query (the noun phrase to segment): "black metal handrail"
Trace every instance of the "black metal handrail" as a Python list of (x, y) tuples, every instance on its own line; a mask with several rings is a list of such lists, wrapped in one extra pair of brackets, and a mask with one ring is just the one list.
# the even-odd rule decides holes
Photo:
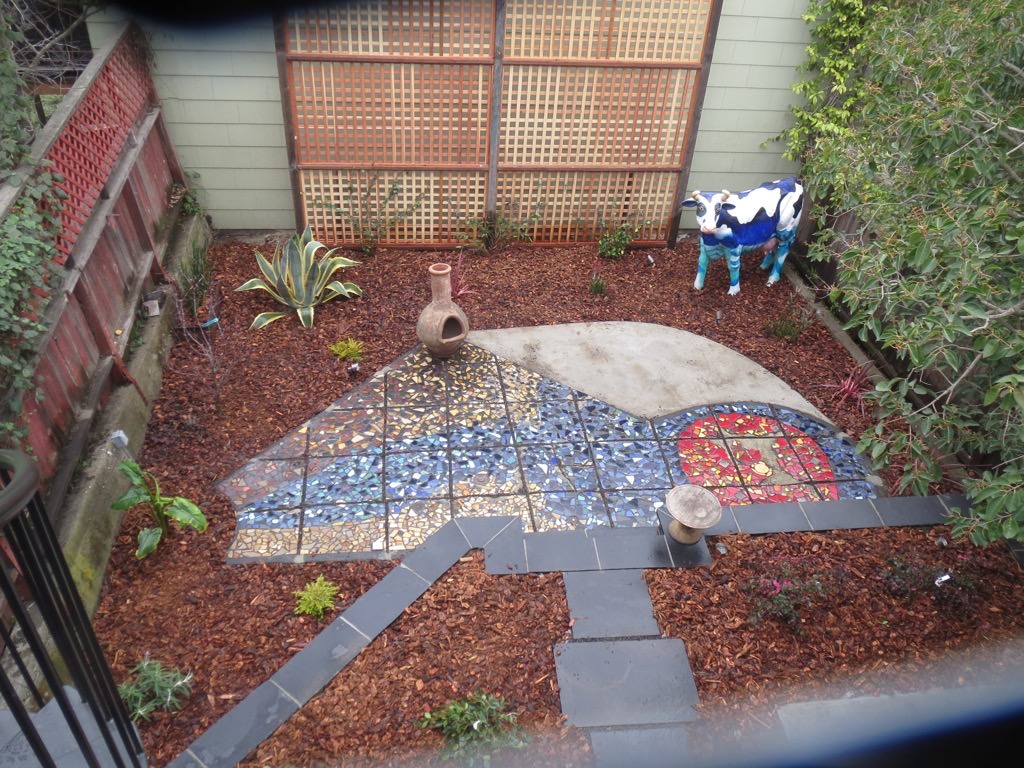
[[(85, 763), (91, 767), (141, 768), (146, 765), (142, 744), (121, 698), (78, 593), (38, 491), (38, 473), (32, 461), (19, 451), (0, 450), (0, 534), (4, 539), (0, 569), (0, 591), (6, 604), (0, 614), (0, 694), (23, 736), (42, 766), (49, 768), (67, 751), (54, 755), (60, 734), (49, 728), (41, 733), (32, 710), (42, 708), (51, 696)], [(76, 706), (66, 686), (72, 686), (86, 707)]]

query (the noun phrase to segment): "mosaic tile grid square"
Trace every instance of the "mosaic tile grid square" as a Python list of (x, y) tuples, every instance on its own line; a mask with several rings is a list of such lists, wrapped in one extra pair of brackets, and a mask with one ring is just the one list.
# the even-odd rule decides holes
[(454, 516), (519, 515), (526, 531), (569, 530), (585, 526), (656, 526), (669, 487), (688, 482), (709, 487), (724, 504), (874, 497), (869, 469), (844, 436), (810, 416), (763, 403), (734, 403), (697, 407), (651, 420), (639, 418), (468, 344), (452, 360), (438, 362), (418, 348), (281, 439), (219, 485), (238, 511), (238, 530), (228, 558), (399, 551), (415, 547)]

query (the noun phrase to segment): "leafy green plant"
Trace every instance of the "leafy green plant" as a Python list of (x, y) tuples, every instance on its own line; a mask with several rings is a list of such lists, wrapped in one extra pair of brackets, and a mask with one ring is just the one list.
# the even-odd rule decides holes
[(928, 567), (915, 563), (907, 563), (895, 557), (888, 559), (888, 569), (883, 575), (883, 580), (888, 591), (895, 596), (905, 599), (913, 599), (920, 595), (928, 595), (935, 604), (943, 609), (961, 611), (967, 609), (978, 598), (979, 589), (977, 581), (968, 569), (954, 572), (935, 567)]
[[(314, 239), (311, 228), (307, 227), (304, 232), (291, 238), (282, 246), (278, 246), (270, 262), (257, 251), (255, 256), (264, 278), (253, 278), (234, 290), (239, 291), (264, 290), (280, 303), (295, 309), (303, 326), (309, 328), (313, 326), (315, 306), (339, 297), (346, 298), (362, 295), (362, 290), (355, 283), (330, 280), (338, 270), (356, 265), (360, 262), (334, 255), (338, 249), (330, 249), (318, 259), (316, 254), (327, 247)], [(287, 312), (263, 312), (256, 316), (250, 328), (259, 329), (287, 315)]]
[(534, 229), (541, 219), (547, 201), (542, 200), (531, 210), (525, 213), (517, 200), (499, 204), (493, 216), (473, 217), (468, 220), (468, 230), (459, 233), (458, 238), (478, 252), (493, 252), (502, 249), (515, 242), (532, 242)]
[(591, 270), (589, 286), (591, 295), (600, 296), (606, 294), (606, 282), (599, 272), (600, 262), (595, 260)]
[(306, 584), (302, 590), (293, 593), (297, 599), (297, 603), (294, 613), (298, 615), (311, 615), (321, 620), (327, 612), (335, 609), (335, 599), (339, 591), (338, 587), (327, 579), (321, 574), (317, 579)]
[(343, 361), (348, 360), (359, 362), (362, 358), (364, 346), (361, 341), (351, 338), (338, 341), (329, 346), (329, 350), (334, 356)]
[(470, 766), (488, 765), (490, 755), (493, 751), (504, 748), (523, 748), (528, 742), (526, 735), (517, 721), (515, 712), (506, 712), (507, 704), (502, 697), (478, 691), (464, 698), (453, 701), (441, 708), (425, 714), (417, 723), (422, 728), (439, 730), (445, 738), (445, 745), (440, 756), (444, 760), (455, 760)]
[(366, 257), (374, 257), (382, 240), (388, 236), (399, 223), (411, 217), (421, 208), (424, 194), (417, 195), (411, 203), (399, 204), (404, 188), (398, 180), (391, 180), (382, 194), (383, 180), (379, 174), (372, 174), (363, 185), (362, 194), (356, 184), (349, 184), (344, 188), (345, 206), (319, 199), (315, 205), (336, 212), (351, 228), (361, 251)]
[(14, 446), (25, 433), (19, 417), (24, 397), (33, 387), (36, 348), (46, 329), (40, 321), (49, 299), (52, 280), (58, 269), (53, 260), (62, 202), (66, 194), (58, 185), (65, 179), (59, 174), (51, 171), (45, 162), (34, 162), (30, 155), (34, 132), (32, 122), (33, 103), (12, 53), (13, 48), (25, 41), (24, 34), (12, 20), (5, 5), (0, 10), (0, 181), (20, 188), (20, 195), (0, 222), (0, 384), (0, 441)]
[(132, 721), (149, 720), (152, 713), (159, 709), (167, 711), (179, 711), (183, 705), (183, 700), (191, 696), (191, 687), (192, 673), (184, 674), (177, 668), (166, 668), (158, 661), (149, 659), (147, 655), (131, 672), (134, 678), (118, 686), (118, 692), (128, 709)]
[(205, 531), (208, 525), (205, 516), (197, 505), (183, 497), (168, 497), (162, 495), (159, 482), (153, 474), (142, 469), (133, 461), (128, 460), (121, 463), (118, 468), (131, 481), (131, 488), (111, 506), (117, 510), (126, 510), (141, 504), (148, 505), (156, 526), (142, 529), (138, 535), (138, 546), (135, 554), (140, 560), (153, 552), (169, 532), (169, 521), (174, 520), (178, 525), (191, 527), (200, 532)]
[(188, 190), (182, 197), (181, 206), (181, 210), (183, 214), (188, 216), (201, 215), (204, 209), (199, 201), (196, 193), (192, 190)]
[(208, 254), (208, 250), (202, 242), (193, 240), (191, 244), (192, 258), (184, 265), (178, 276), (178, 283), (181, 293), (182, 304), (191, 319), (195, 319), (204, 302), (211, 283), (213, 270)]
[(812, 324), (812, 312), (806, 307), (802, 306), (798, 307), (792, 302), (781, 316), (764, 324), (764, 333), (768, 336), (785, 340), (791, 343), (796, 343), (800, 335)]
[(777, 576), (765, 576), (753, 581), (747, 585), (747, 591), (755, 595), (748, 623), (755, 627), (767, 618), (773, 618), (781, 620), (798, 634), (801, 633), (801, 611), (813, 607), (817, 599), (825, 595), (825, 589), (820, 579), (816, 576), (805, 578), (798, 577), (788, 566), (784, 565)]
[(619, 224), (613, 228), (606, 230), (599, 239), (597, 247), (599, 256), (603, 259), (617, 261), (622, 259), (626, 250), (640, 232), (640, 227), (636, 222), (627, 221)]
[(805, 186), (828, 205), (812, 209), (824, 231), (811, 245), (810, 259), (836, 261), (838, 272), (833, 297), (849, 314), (848, 328), (888, 353), (897, 373), (869, 393), (880, 414), (877, 426), (863, 434), (858, 447), (880, 465), (893, 464), (900, 474), (899, 489), (923, 495), (943, 476), (943, 464), (956, 459), (974, 468), (964, 485), (973, 505), (954, 520), (954, 532), (982, 545), (1003, 538), (1024, 540), (1024, 301), (1024, 179), (1019, 160), (1024, 128), (1024, 6), (1012, 0), (938, 0), (870, 6), (870, 21), (853, 0), (820, 0), (811, 9), (822, 9), (813, 36), (829, 43), (808, 61), (818, 83), (807, 102), (818, 124), (802, 123), (787, 135), (793, 156), (802, 156)]

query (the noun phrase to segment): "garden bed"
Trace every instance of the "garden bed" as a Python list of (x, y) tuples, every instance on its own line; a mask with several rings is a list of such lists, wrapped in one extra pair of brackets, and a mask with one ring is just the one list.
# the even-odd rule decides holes
[[(173, 757), (312, 637), (318, 627), (312, 619), (292, 616), (293, 592), (322, 572), (340, 584), (345, 605), (381, 577), (389, 565), (378, 562), (292, 566), (226, 566), (223, 559), (235, 527), (234, 510), (213, 485), (296, 425), (308, 419), (416, 343), (415, 321), (429, 298), (426, 267), (436, 260), (454, 260), (454, 254), (389, 249), (343, 274), (366, 291), (362, 299), (328, 304), (317, 309), (315, 327), (305, 331), (292, 315), (260, 331), (247, 330), (256, 313), (275, 307), (263, 292), (235, 293), (230, 290), (257, 274), (252, 245), (231, 240), (215, 246), (210, 257), (225, 295), (214, 337), (220, 375), (218, 389), (213, 386), (209, 363), (197, 348), (181, 341), (173, 347), (140, 460), (159, 477), (166, 492), (190, 497), (202, 506), (211, 523), (205, 534), (175, 532), (156, 554), (143, 561), (134, 560), (135, 536), (146, 521), (138, 509), (127, 514), (113, 552), (96, 626), (119, 681), (145, 654), (195, 674), (195, 694), (181, 713), (159, 716), (141, 729), (154, 766)], [(835, 386), (856, 364), (821, 324), (809, 316), (795, 343), (765, 334), (766, 325), (807, 311), (786, 281), (768, 289), (754, 262), (744, 264), (741, 294), (727, 297), (727, 271), (721, 263), (712, 264), (704, 291), (692, 291), (697, 248), (690, 241), (677, 248), (630, 252), (623, 261), (598, 265), (609, 289), (606, 298), (589, 293), (595, 248), (513, 248), (501, 254), (466, 257), (469, 293), (458, 298), (475, 329), (585, 321), (628, 320), (661, 323), (702, 335), (742, 352), (787, 382), (850, 434), (856, 435), (871, 423), (856, 401), (835, 399)], [(361, 371), (352, 377), (328, 351), (328, 345), (349, 336), (364, 343)], [(557, 695), (551, 695), (537, 717), (551, 723), (558, 713)], [(749, 547), (746, 566), (758, 570), (761, 548)], [(550, 646), (540, 644), (521, 653), (547, 656)], [(436, 743), (428, 733), (415, 731), (425, 747)], [(894, 475), (882, 473), (891, 486)]]

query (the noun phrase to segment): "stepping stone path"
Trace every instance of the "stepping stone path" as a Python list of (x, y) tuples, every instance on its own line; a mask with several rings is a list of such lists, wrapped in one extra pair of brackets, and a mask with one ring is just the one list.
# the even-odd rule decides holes
[(662, 639), (642, 570), (570, 571), (563, 576), (572, 622), (572, 640), (555, 646), (555, 659), (562, 709), (571, 724), (588, 730), (598, 768), (628, 765), (680, 765), (688, 757), (687, 738), (684, 723), (695, 720), (698, 695), (684, 645), (679, 639)]

